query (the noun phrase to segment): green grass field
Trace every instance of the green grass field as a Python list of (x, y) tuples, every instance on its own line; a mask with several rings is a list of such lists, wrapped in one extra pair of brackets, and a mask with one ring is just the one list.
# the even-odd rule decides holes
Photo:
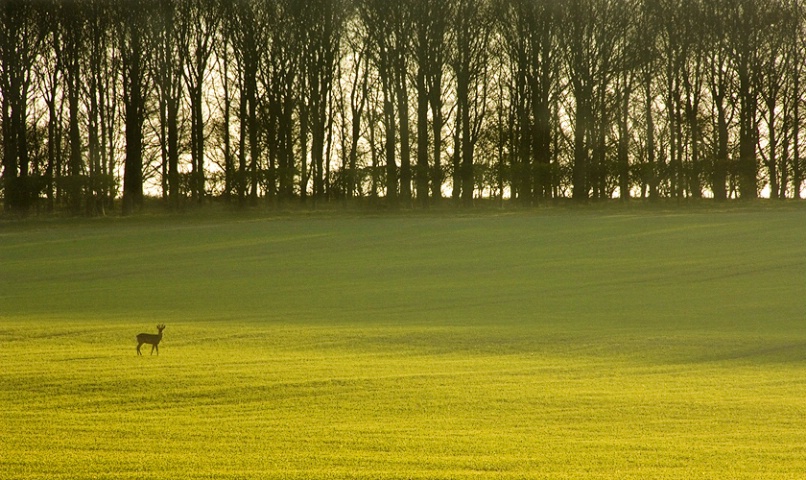
[[(777, 208), (656, 210), (619, 208), (466, 215), (429, 214), (381, 216), (338, 214), (167, 216), (90, 220), (33, 220), (0, 224), (0, 474), (3, 479), (463, 479), (801, 479), (806, 470), (806, 208), (789, 206)], [(157, 322), (167, 324), (159, 356), (135, 356), (135, 334), (155, 331)]]

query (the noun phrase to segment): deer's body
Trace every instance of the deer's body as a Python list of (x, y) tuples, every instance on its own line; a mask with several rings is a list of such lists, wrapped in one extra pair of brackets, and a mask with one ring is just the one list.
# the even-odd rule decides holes
[(137, 354), (142, 355), (140, 348), (143, 344), (148, 344), (152, 345), (151, 355), (156, 350), (157, 354), (159, 354), (158, 346), (161, 340), (163, 335), (162, 333), (165, 327), (164, 323), (161, 325), (157, 325), (158, 334), (141, 333), (136, 336), (138, 342), (137, 349)]

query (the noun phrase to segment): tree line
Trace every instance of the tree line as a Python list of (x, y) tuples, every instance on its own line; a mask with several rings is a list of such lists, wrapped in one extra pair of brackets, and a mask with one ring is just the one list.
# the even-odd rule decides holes
[(449, 198), (463, 206), (483, 197), (534, 205), (566, 197), (581, 201), (616, 198), (801, 198), (804, 180), (802, 107), (805, 48), (801, 0), (15, 0), (0, 0), (1, 193), (6, 210), (63, 208), (95, 215), (120, 204), (125, 214), (141, 207), (146, 196), (156, 196), (172, 208), (216, 198), (235, 203), (337, 200), (359, 198), (395, 206), (426, 206)]

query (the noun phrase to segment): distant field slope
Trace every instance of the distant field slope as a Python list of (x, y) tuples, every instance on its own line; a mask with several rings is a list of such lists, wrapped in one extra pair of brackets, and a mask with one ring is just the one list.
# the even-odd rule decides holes
[[(315, 479), (338, 478), (385, 479), (527, 478), (574, 479), (795, 479), (806, 473), (806, 401), (806, 213), (801, 209), (761, 209), (750, 211), (512, 213), (499, 215), (297, 216), (270, 218), (143, 218), (90, 221), (34, 221), (0, 226), (0, 476), (5, 479), (95, 478), (100, 479)], [(156, 324), (166, 324), (158, 355), (136, 355), (137, 333), (157, 333)]]

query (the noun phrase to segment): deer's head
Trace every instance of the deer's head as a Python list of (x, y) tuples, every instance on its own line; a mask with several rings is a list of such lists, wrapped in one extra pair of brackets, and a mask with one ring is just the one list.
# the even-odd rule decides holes
[(165, 325), (164, 324), (160, 324), (158, 325), (157, 326), (158, 332), (161, 333), (165, 329)]

